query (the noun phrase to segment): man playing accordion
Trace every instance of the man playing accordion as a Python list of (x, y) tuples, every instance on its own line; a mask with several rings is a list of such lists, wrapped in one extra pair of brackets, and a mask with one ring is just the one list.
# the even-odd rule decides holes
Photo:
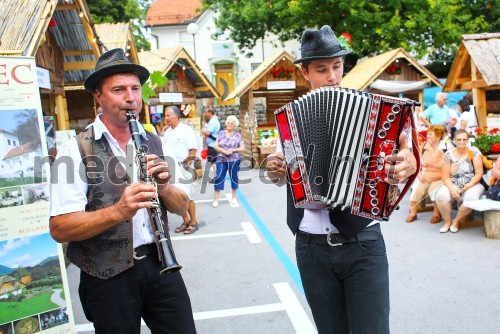
[[(373, 333), (378, 334), (389, 333), (389, 287), (388, 266), (385, 245), (378, 221), (353, 215), (347, 210), (303, 209), (294, 207), (290, 186), (287, 190), (287, 223), (296, 237), (296, 254), (298, 267), (308, 303), (310, 307), (319, 333)], [(293, 63), (300, 63), (304, 78), (309, 81), (312, 89), (328, 86), (339, 86), (343, 75), (343, 56), (349, 54), (352, 50), (343, 50), (331, 28), (325, 25), (320, 30), (308, 30), (303, 33), (301, 44), (301, 58)], [(385, 169), (388, 177), (383, 181), (394, 184), (403, 182), (417, 172), (417, 163), (406, 142), (406, 136), (402, 135), (399, 140), (400, 146), (399, 154), (385, 157)], [(279, 145), (276, 152), (268, 157), (267, 163), (268, 175), (277, 185), (282, 186), (286, 181), (286, 165), (281, 147)]]

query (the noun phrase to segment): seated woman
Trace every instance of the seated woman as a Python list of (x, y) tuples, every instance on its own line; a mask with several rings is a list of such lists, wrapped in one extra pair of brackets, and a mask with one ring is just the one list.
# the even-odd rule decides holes
[(465, 130), (459, 129), (455, 135), (455, 140), (456, 148), (445, 153), (445, 159), (442, 170), (442, 176), (444, 185), (439, 188), (436, 194), (436, 201), (439, 211), (444, 219), (445, 225), (439, 230), (442, 234), (450, 231), (454, 233), (458, 231), (458, 223), (469, 214), (472, 210), (460, 204), (456, 217), (452, 220), (451, 199), (456, 200), (461, 199), (462, 201), (479, 199), (485, 190), (480, 181), (483, 175), (483, 165), (481, 153), (476, 147), (472, 147), (468, 148), (466, 145), (470, 137)]
[[(409, 223), (417, 219), (417, 212), (418, 204), (428, 195), (433, 203), (435, 200), (435, 191), (441, 186), (443, 182), (441, 177), (444, 154), (442, 150), (438, 148), (440, 142), (444, 137), (446, 133), (446, 127), (442, 125), (432, 125), (427, 130), (427, 141), (422, 145), (421, 152), (421, 169), (417, 179), (412, 187), (412, 193), (410, 199), (410, 213), (406, 220)], [(429, 222), (433, 223), (437, 223), (441, 221), (441, 217), (435, 203), (434, 204), (434, 214)]]

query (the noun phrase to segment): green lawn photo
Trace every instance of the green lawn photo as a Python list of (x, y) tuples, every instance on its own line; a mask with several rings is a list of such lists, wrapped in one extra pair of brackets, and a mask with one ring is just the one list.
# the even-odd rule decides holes
[(23, 318), (25, 317), (44, 312), (61, 307), (51, 301), (51, 296), (53, 295), (53, 291), (47, 291), (35, 297), (19, 302), (0, 302), (0, 324)]

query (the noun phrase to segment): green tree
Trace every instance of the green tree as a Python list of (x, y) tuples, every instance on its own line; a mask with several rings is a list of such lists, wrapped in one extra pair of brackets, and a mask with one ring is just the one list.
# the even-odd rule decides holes
[(461, 34), (499, 31), (500, 27), (498, 6), (494, 6), (494, 0), (377, 0), (371, 1), (361, 0), (355, 1), (343, 0), (204, 0), (204, 7), (218, 13), (216, 24), (221, 30), (215, 36), (228, 31), (231, 39), (235, 41), (243, 52), (254, 47), (257, 41), (270, 33), (275, 34), (281, 42), (294, 39), (299, 39), (303, 31), (308, 27), (319, 27), (327, 23), (338, 35), (348, 31), (352, 37), (352, 47), (359, 56), (372, 55), (399, 47), (416, 53), (419, 57), (429, 53), (431, 59), (448, 59), (452, 58), (459, 44)]
[(36, 147), (41, 144), (40, 139), (40, 135), (39, 131), (37, 109), (23, 109), (18, 112), (15, 117), (17, 123), (16, 127), (13, 132), (18, 136), (22, 144), (33, 143), (37, 145)]
[(26, 269), (23, 267), (18, 267), (18, 268), (9, 274), (11, 276), (19, 280), (22, 278), (26, 276), (30, 276), (30, 272)]
[(38, 280), (47, 278), (49, 276), (48, 273), (48, 268), (38, 266), (32, 269), (31, 276), (33, 281), (37, 281)]
[(130, 22), (131, 27), (134, 37), (135, 44), (138, 50), (142, 49), (146, 50), (150, 50), (150, 44), (146, 39), (144, 35), (144, 31), (142, 27), (145, 25), (146, 11), (151, 0), (125, 0), (121, 1), (105, 0), (87, 0), (87, 2), (90, 12), (95, 23), (111, 23)]

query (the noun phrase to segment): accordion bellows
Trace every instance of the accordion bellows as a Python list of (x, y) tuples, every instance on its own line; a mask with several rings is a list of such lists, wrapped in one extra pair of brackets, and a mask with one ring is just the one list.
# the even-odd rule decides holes
[(343, 210), (350, 209), (352, 214), (386, 221), (410, 187), (417, 175), (411, 176), (400, 192), (398, 185), (391, 185), (383, 181), (386, 176), (384, 157), (398, 152), (400, 135), (406, 135), (408, 145), (412, 145), (419, 169), (420, 164), (416, 142), (412, 140), (415, 129), (413, 116), (414, 106), (419, 104), (415, 101), (374, 94), (341, 87), (323, 87), (312, 91), (276, 110), (275, 115), (278, 130), (287, 167), (287, 180), (290, 184), (296, 207), (319, 209), (324, 208), (332, 209), (339, 207)]

